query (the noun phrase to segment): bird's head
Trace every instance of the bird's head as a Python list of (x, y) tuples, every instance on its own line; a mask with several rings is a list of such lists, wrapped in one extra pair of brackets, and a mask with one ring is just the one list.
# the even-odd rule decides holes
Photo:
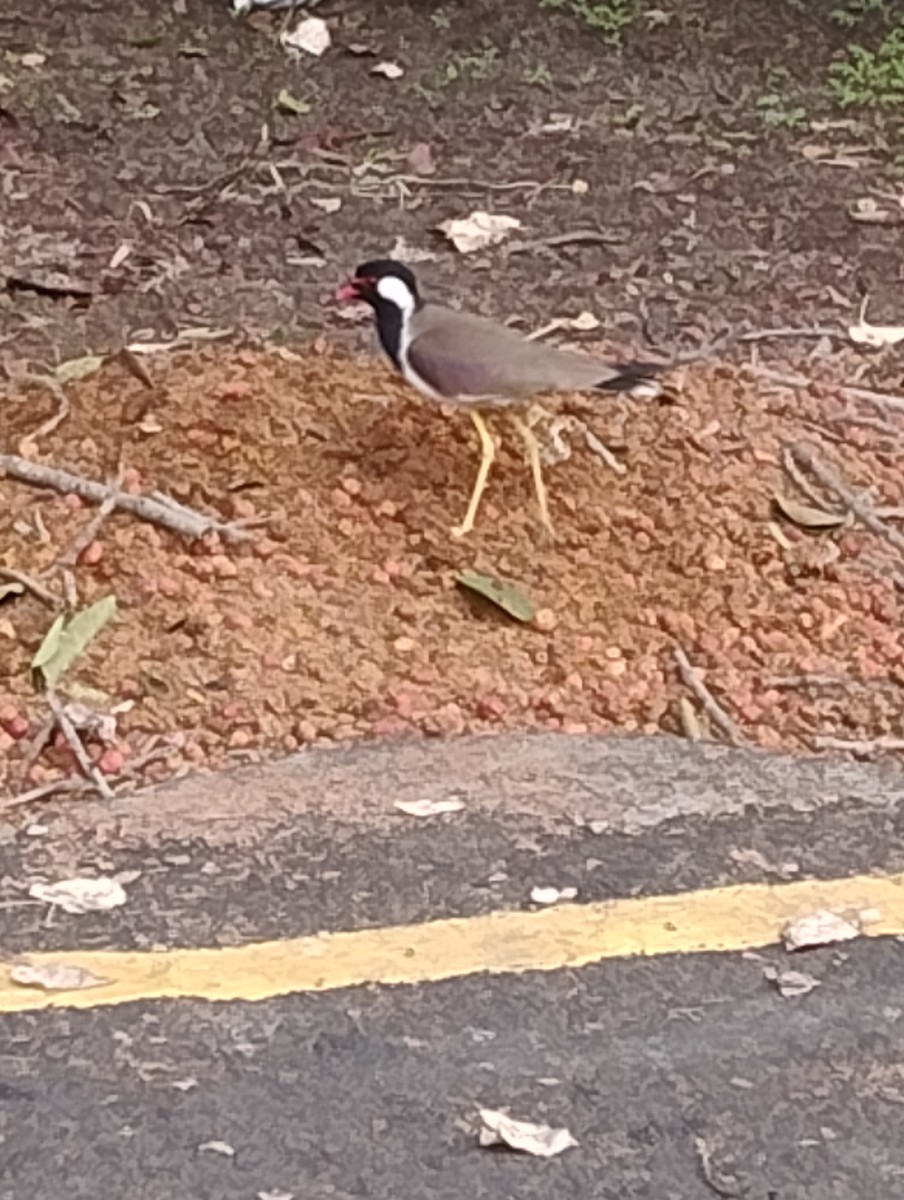
[(392, 259), (370, 260), (358, 266), (353, 277), (337, 291), (337, 299), (344, 302), (364, 301), (378, 312), (387, 306), (392, 306), (408, 316), (417, 306), (419, 301), (419, 293), (416, 279), (412, 271), (405, 265)]

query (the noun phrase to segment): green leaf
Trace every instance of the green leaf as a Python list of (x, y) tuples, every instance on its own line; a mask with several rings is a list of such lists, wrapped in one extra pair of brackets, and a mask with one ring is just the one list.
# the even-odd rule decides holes
[(466, 570), (456, 575), (456, 584), (485, 598), (519, 622), (530, 622), (536, 613), (536, 605), (528, 596), (515, 585), (507, 583), (488, 575)]
[(63, 615), (56, 618), (34, 657), (31, 666), (34, 673), (47, 687), (56, 685), (73, 662), (80, 656), (115, 613), (117, 606), (116, 596), (107, 596), (68, 619)]
[(100, 369), (103, 365), (105, 360), (104, 356), (94, 355), (89, 355), (84, 357), (67, 361), (59, 365), (55, 370), (55, 377), (59, 383), (64, 384), (86, 378)]
[(284, 87), (279, 93), (275, 102), (275, 107), (280, 110), (298, 116), (305, 115), (311, 111), (311, 105), (307, 102), (296, 98)]

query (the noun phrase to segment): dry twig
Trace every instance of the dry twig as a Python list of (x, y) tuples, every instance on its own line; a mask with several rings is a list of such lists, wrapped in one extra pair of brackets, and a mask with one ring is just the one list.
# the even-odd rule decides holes
[(822, 483), (825, 488), (834, 494), (860, 522), (873, 532), (882, 537), (904, 554), (904, 534), (890, 526), (878, 516), (874, 508), (854, 493), (833, 469), (821, 461), (810, 447), (796, 445), (789, 448), (790, 454), (797, 464), (808, 470)]
[(37, 579), (28, 574), (9, 567), (0, 566), (0, 578), (21, 584), (25, 589), (31, 592), (44, 603), (54, 609), (60, 608), (63, 603), (63, 599), (48, 588)]
[(904, 409), (904, 397), (857, 386), (840, 384), (829, 381), (814, 380), (800, 374), (783, 372), (753, 364), (747, 364), (746, 369), (756, 377), (783, 387), (796, 389), (816, 387), (822, 387), (836, 391), (852, 399), (860, 399), (886, 409)]
[(109, 498), (113, 497), (115, 509), (128, 512), (140, 519), (169, 529), (194, 540), (214, 531), (231, 542), (251, 540), (252, 535), (239, 525), (207, 516), (158, 493), (152, 496), (132, 495), (63, 470), (35, 463), (15, 455), (0, 454), (0, 477), (5, 475), (33, 486), (49, 488), (64, 494), (72, 493), (86, 500), (102, 504)]
[(117, 493), (121, 490), (121, 472), (119, 477), (97, 511), (64, 552), (58, 557), (51, 570), (71, 568), (76, 565), (79, 557), (95, 540), (102, 525), (117, 506)]
[(899, 752), (904, 750), (904, 738), (892, 735), (884, 735), (871, 739), (849, 739), (826, 735), (818, 735), (813, 738), (813, 748), (820, 750), (836, 750), (845, 751), (857, 755), (866, 756), (885, 751)]
[(80, 778), (70, 778), (53, 781), (43, 784), (24, 792), (0, 798), (0, 812), (4, 811), (40, 800), (47, 799), (61, 793), (68, 794), (86, 791), (92, 786), (91, 782)]
[(711, 720), (726, 736), (733, 745), (741, 745), (744, 739), (737, 725), (718, 703), (709, 690), (697, 675), (682, 647), (675, 647), (673, 653), (682, 681), (696, 697)]
[(77, 730), (69, 717), (63, 704), (53, 691), (48, 691), (48, 701), (57, 726), (62, 733), (74, 755), (85, 778), (93, 784), (103, 798), (112, 800), (114, 793), (102, 772), (89, 758)]

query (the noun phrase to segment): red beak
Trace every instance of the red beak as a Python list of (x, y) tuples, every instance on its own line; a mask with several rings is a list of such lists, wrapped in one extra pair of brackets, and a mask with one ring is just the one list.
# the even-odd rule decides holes
[(336, 293), (336, 300), (340, 302), (350, 302), (359, 300), (360, 298), (355, 280), (350, 280), (339, 288)]

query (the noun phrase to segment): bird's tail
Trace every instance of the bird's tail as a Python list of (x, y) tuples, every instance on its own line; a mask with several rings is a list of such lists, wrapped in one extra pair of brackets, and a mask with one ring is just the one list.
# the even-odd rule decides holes
[(613, 364), (613, 374), (594, 385), (594, 389), (612, 392), (629, 392), (641, 385), (655, 383), (659, 374), (666, 368), (667, 364), (651, 362), (635, 361)]

